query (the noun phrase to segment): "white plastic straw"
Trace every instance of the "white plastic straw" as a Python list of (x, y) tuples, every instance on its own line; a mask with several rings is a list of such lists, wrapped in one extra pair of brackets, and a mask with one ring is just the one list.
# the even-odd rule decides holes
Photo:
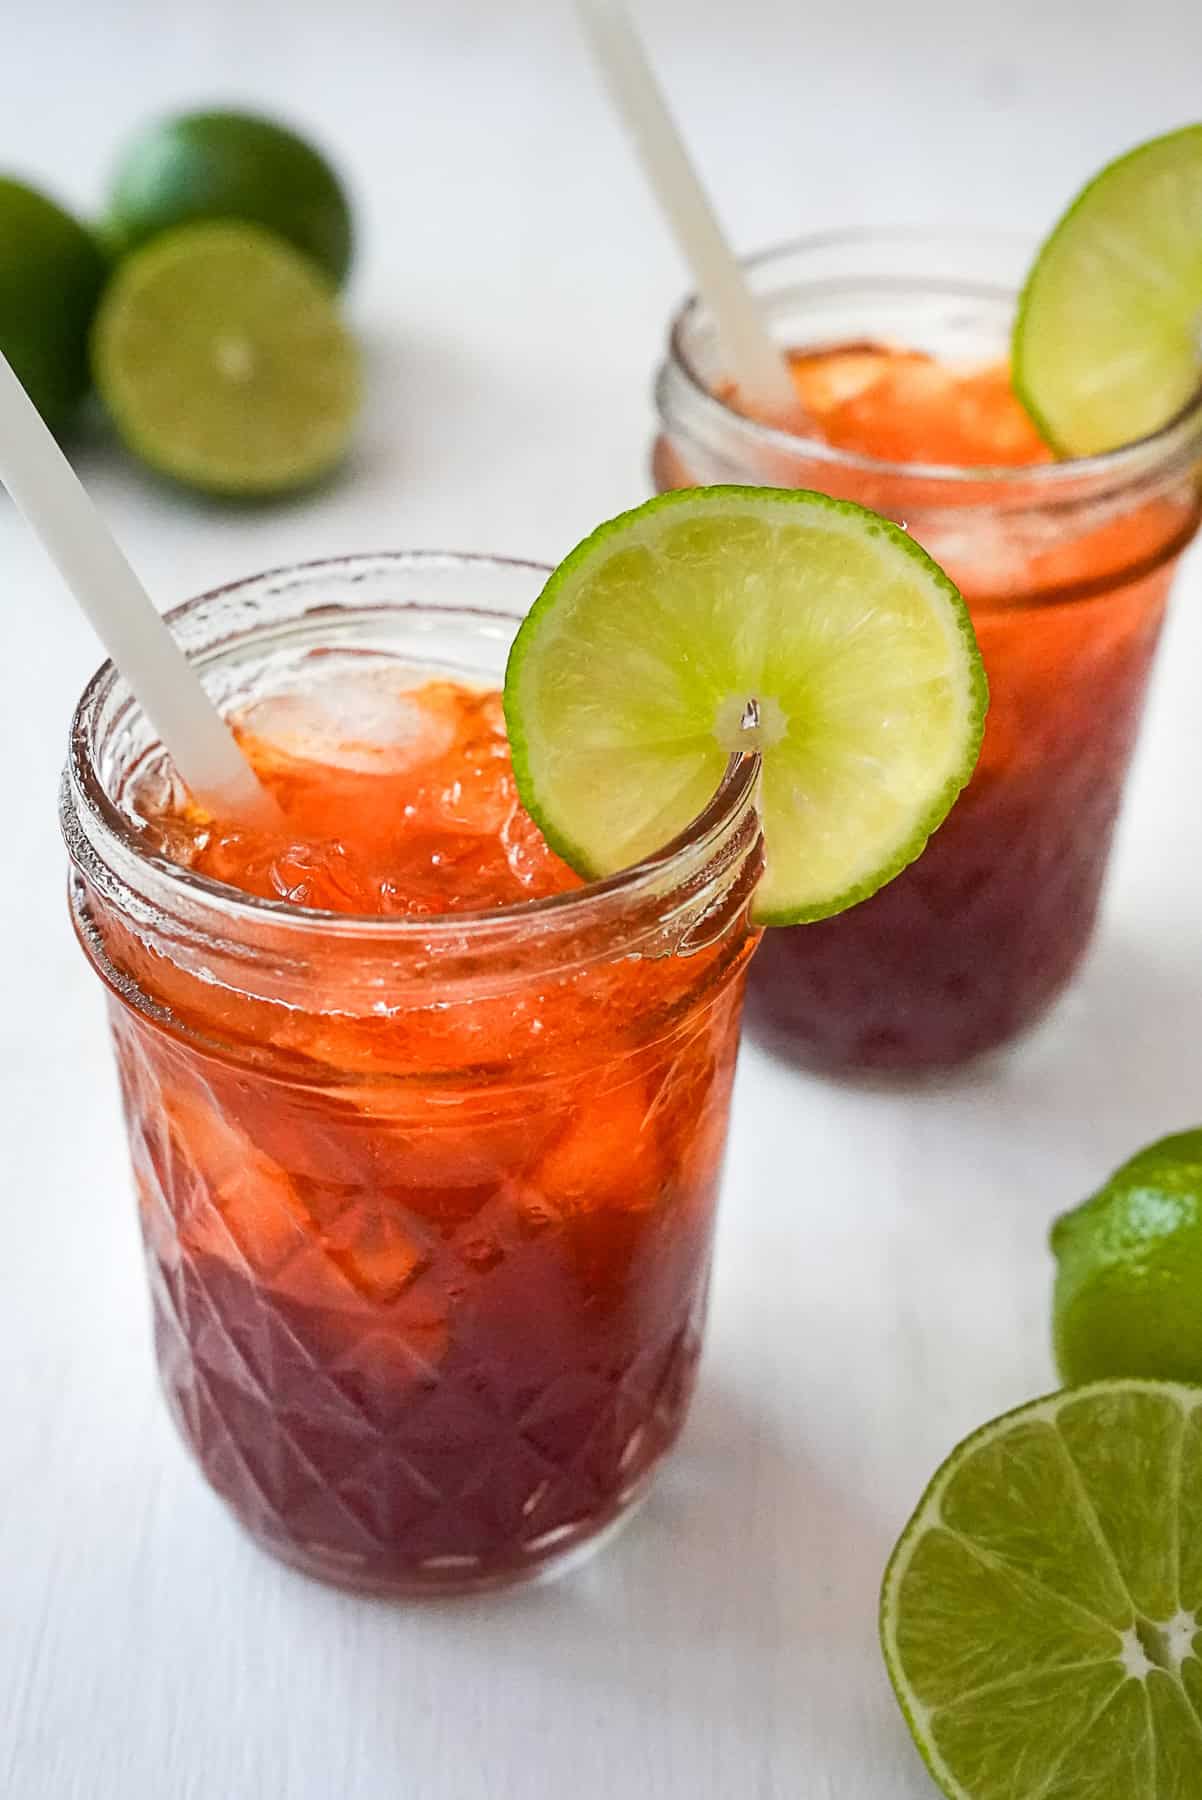
[(784, 359), (764, 325), (743, 273), (722, 232), (712, 206), (689, 157), (628, 14), (618, 0), (577, 0), (579, 13), (612, 98), (630, 132), (645, 173), (701, 295), (716, 321), (730, 375), (744, 398), (774, 415), (796, 414), (799, 400)]
[(185, 656), (119, 548), (5, 357), (0, 353), (0, 479), (58, 569), (193, 795), (220, 809), (245, 816), (272, 808), (271, 802)]

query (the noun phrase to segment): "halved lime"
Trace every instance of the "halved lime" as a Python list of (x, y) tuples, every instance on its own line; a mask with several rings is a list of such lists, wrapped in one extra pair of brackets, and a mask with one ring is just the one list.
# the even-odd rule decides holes
[(1015, 390), (1049, 444), (1062, 454), (1077, 456), (1100, 453), (1140, 439), (1167, 425), (1202, 387), (1202, 125), (1194, 125), (1146, 143), (1104, 168), (1077, 197), (1039, 252), (1020, 299), (1013, 336), (1012, 365)]
[(559, 565), (524, 623), (511, 651), (505, 685), (506, 719), (521, 799), (555, 850), (586, 877), (609, 875), (660, 847), (702, 810), (717, 788), (731, 753), (757, 749), (763, 757), (761, 808), (768, 864), (756, 901), (761, 923), (784, 924), (825, 917), (869, 896), (917, 856), (972, 772), (982, 737), (987, 685), (967, 611), (952, 582), (903, 530), (857, 505), (806, 491), (724, 486), (669, 493), (600, 527)]
[(1154, 1381), (1112, 1379), (1036, 1401), (984, 1427), (955, 1450), (939, 1470), (892, 1556), (882, 1590), (881, 1636), (886, 1662), (910, 1730), (937, 1783), (952, 1800), (1198, 1800), (1202, 1788), (1202, 1389)]
[(121, 264), (102, 300), (93, 331), (92, 352), (96, 383), (125, 444), (153, 468), (188, 485), (219, 495), (248, 496), (285, 492), (312, 482), (339, 461), (347, 447), (360, 398), (357, 350), (336, 309), (329, 284), (310, 262), (282, 240), (256, 227), (228, 222), (194, 225), (166, 234)]

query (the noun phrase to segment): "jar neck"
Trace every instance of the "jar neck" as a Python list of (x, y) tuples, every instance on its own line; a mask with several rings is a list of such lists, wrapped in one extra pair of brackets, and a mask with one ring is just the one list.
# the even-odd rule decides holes
[(758, 762), (753, 758), (734, 761), (712, 803), (681, 837), (636, 868), (590, 887), (490, 912), (405, 920), (337, 915), (252, 899), (151, 856), (139, 856), (98, 818), (73, 763), (64, 774), (60, 811), (73, 871), (72, 906), (81, 941), (111, 986), (119, 989), (127, 978), (120, 945), (140, 946), (188, 977), (252, 997), (304, 1010), (320, 1007), (363, 1018), (413, 1006), (494, 998), (614, 960), (692, 955), (747, 927), (749, 905), (762, 868), (762, 843), (756, 805)]
[[(603, 957), (683, 953), (744, 908), (760, 868), (755, 759), (733, 762), (712, 802), (675, 842), (636, 868), (587, 888), (515, 906), (415, 920), (325, 913), (249, 896), (152, 854), (127, 808), (131, 778), (162, 750), (113, 665), (106, 663), (87, 688), (75, 716), (61, 794), (61, 827), (77, 874), (76, 905), (86, 943), (97, 953), (95, 931), (107, 921), (198, 977), (301, 1006), (312, 1005), (315, 970), (349, 1010), (440, 988), (493, 993), (543, 975), (561, 974)], [(317, 657), (327, 669), (330, 655), (389, 654), (410, 680), (449, 672), (477, 685), (499, 684), (512, 638), (549, 572), (537, 565), (422, 553), (359, 557), (271, 572), (190, 602), (169, 616), (219, 706), (241, 706), (265, 692), (304, 693)]]

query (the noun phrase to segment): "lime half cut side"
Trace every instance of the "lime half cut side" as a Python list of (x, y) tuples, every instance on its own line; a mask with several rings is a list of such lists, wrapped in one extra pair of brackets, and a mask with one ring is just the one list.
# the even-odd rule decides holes
[(1202, 1780), (1202, 1388), (1152, 1381), (1115, 1379), (1064, 1392), (1013, 1411), (967, 1439), (940, 1468), (894, 1552), (883, 1583), (881, 1630), (885, 1660), (912, 1734), (937, 1783), (952, 1800), (1201, 1800)]
[(305, 486), (331, 470), (347, 448), (360, 400), (358, 357), (352, 338), (338, 316), (329, 280), (305, 257), (272, 233), (241, 222), (187, 225), (156, 239), (122, 263), (105, 293), (92, 333), (92, 359), (97, 386), (124, 443), (154, 470), (203, 491), (235, 497), (279, 494)]
[(521, 799), (553, 847), (586, 878), (608, 876), (659, 849), (706, 807), (734, 752), (759, 751), (766, 868), (755, 902), (759, 923), (787, 924), (827, 917), (872, 894), (917, 856), (971, 774), (980, 746), (986, 702), (985, 678), (966, 608), (953, 584), (905, 531), (857, 505), (805, 491), (726, 486), (671, 492), (599, 527), (554, 572), (514, 641), (505, 683), (506, 718)]
[(1141, 439), (1168, 425), (1202, 389), (1202, 125), (1195, 125), (1146, 143), (1106, 167), (1077, 197), (1039, 252), (1018, 305), (1012, 348), (1013, 380), (1018, 395), (1048, 443), (1062, 455), (1081, 456), (1101, 453)]

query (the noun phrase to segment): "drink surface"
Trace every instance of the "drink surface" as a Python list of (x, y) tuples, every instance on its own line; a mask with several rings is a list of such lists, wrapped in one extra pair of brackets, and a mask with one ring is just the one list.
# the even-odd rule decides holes
[[(751, 972), (750, 1007), (761, 1028), (786, 1054), (823, 1068), (912, 1070), (952, 1066), (1003, 1044), (1039, 1019), (1075, 972), (1092, 934), (1105, 867), (1176, 558), (1197, 525), (1197, 491), (1187, 479), (1073, 511), (1012, 488), (1026, 468), (1035, 479), (1052, 459), (1011, 389), (1006, 362), (955, 365), (903, 347), (857, 342), (791, 355), (791, 369), (806, 418), (804, 433), (846, 453), (842, 460), (786, 459), (779, 478), (830, 489), (899, 517), (955, 579), (969, 604), (990, 683), (990, 711), (977, 774), (919, 860), (867, 903), (831, 921), (767, 935)], [(688, 485), (687, 449), (661, 439), (654, 464), (659, 485)], [(923, 469), (982, 470), (981, 483), (923, 483)], [(1008, 495), (990, 470), (1012, 477)], [(727, 388), (720, 396), (742, 411), (737, 394)]]
[(272, 696), (245, 710), (235, 722), (240, 745), (281, 808), (278, 824), (258, 829), (205, 815), (158, 775), (133, 800), (152, 838), (170, 859), (252, 895), (330, 911), (407, 918), (486, 909), (549, 896), (582, 884), (548, 848), (516, 796), (499, 694), (440, 679), (409, 688), (392, 659), (363, 657), (364, 668), (306, 690)]
[[(313, 1572), (381, 1591), (439, 1591), (515, 1580), (589, 1539), (630, 1504), (677, 1433), (693, 1386), (749, 932), (741, 929), (689, 957), (635, 958), (601, 938), (574, 968), (444, 989), (435, 971), (413, 994), (383, 988), (364, 1018), (343, 1007), (335, 974), (314, 970), (306, 1006), (258, 1003), (116, 946), (157, 1008), (111, 1009), (150, 1268), (161, 1373), (177, 1423), (212, 1483), (261, 1540)], [(414, 677), (391, 659), (362, 656), (240, 715), (240, 741), (284, 810), (280, 829), (261, 833), (193, 812), (161, 773), (143, 777), (134, 799), (149, 848), (246, 892), (301, 905), (412, 922), (564, 893), (580, 883), (549, 851), (517, 803), (497, 694)]]
[(1001, 361), (962, 365), (946, 364), (923, 352), (866, 343), (813, 352), (794, 352), (789, 366), (804, 413), (827, 443), (846, 451), (889, 462), (966, 467), (1022, 467), (1052, 461), (1051, 454), (1012, 391), (1007, 363)]

